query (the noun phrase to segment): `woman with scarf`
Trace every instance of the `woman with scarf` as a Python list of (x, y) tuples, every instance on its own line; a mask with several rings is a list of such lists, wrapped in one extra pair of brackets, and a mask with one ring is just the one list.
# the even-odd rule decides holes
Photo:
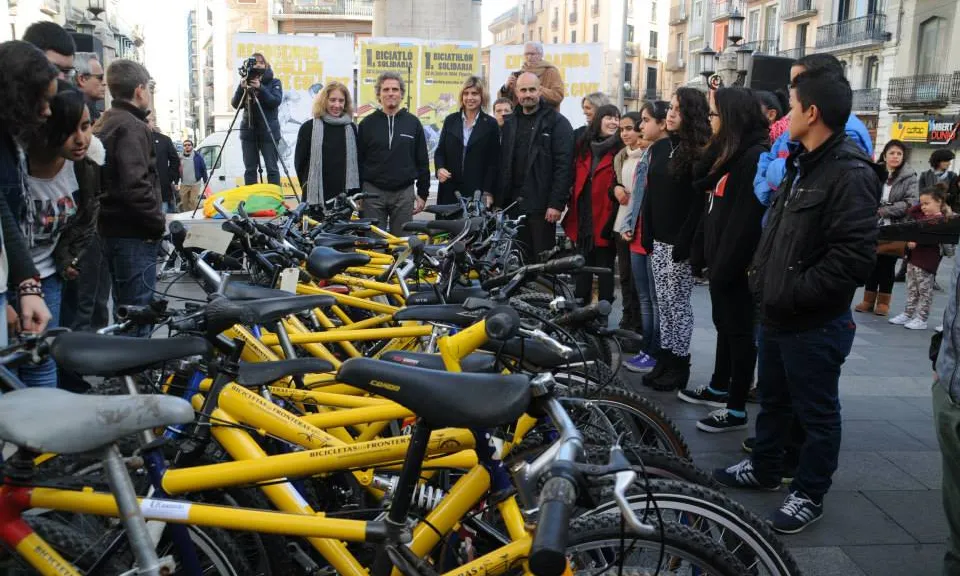
[(37, 271), (19, 226), (19, 215), (24, 203), (25, 185), (27, 170), (24, 143), (43, 123), (50, 114), (50, 101), (56, 93), (58, 71), (34, 45), (20, 41), (11, 41), (0, 44), (0, 60), (5, 64), (0, 69), (0, 100), (5, 104), (0, 109), (0, 286), (11, 291), (9, 303), (18, 305), (19, 315), (9, 305), (5, 290), (0, 290), (0, 310), (7, 309), (6, 318), (0, 320), (0, 346), (7, 344), (7, 323), (16, 324), (26, 332), (39, 332), (44, 330), (51, 316), (43, 298), (44, 291)]
[(769, 126), (755, 95), (749, 89), (732, 87), (710, 92), (709, 115), (713, 135), (697, 171), (700, 178), (694, 182), (694, 189), (709, 195), (695, 252), (701, 252), (708, 274), (713, 320), (717, 332), (715, 366), (710, 383), (692, 390), (681, 389), (677, 395), (683, 401), (719, 408), (697, 423), (697, 428), (709, 433), (747, 429), (746, 399), (753, 379), (757, 353), (754, 337), (754, 302), (747, 280), (747, 270), (760, 239), (761, 223), (765, 209), (753, 193), (753, 181), (759, 156), (769, 148)]
[(457, 204), (456, 192), (460, 192), (464, 197), (471, 198), (475, 192), (480, 191), (488, 205), (492, 204), (500, 152), (499, 130), (496, 120), (485, 112), (488, 105), (488, 95), (481, 79), (472, 75), (463, 83), (459, 96), (460, 112), (450, 114), (445, 118), (434, 158), (434, 162), (439, 183), (437, 204)]
[(350, 93), (342, 83), (334, 81), (325, 86), (318, 94), (313, 104), (313, 118), (302, 125), (298, 133), (294, 160), (295, 168), (305, 200), (315, 213), (322, 212), (324, 202), (344, 192), (351, 194), (359, 191), (361, 187), (357, 159), (357, 127), (352, 120), (353, 109)]
[[(612, 231), (617, 203), (613, 196), (613, 191), (615, 180), (613, 160), (623, 145), (618, 133), (620, 117), (619, 110), (614, 105), (605, 105), (597, 109), (593, 119), (576, 144), (574, 159), (574, 183), (566, 215), (562, 224), (567, 237), (575, 244), (578, 253), (584, 254), (587, 266), (606, 268), (613, 271), (616, 254)], [(593, 274), (582, 273), (577, 276), (574, 295), (588, 305), (592, 300)], [(614, 279), (612, 274), (599, 275), (599, 299), (612, 303), (614, 299)]]
[[(100, 174), (106, 155), (103, 145), (92, 133), (91, 115), (83, 94), (61, 79), (57, 94), (50, 103), (51, 115), (29, 144), (26, 202), (26, 216), (21, 222), (21, 230), (27, 239), (31, 258), (41, 280), (45, 301), (51, 313), (50, 328), (59, 326), (62, 294), (65, 281), (76, 279), (80, 273), (96, 273), (92, 270), (80, 270), (79, 263), (90, 242), (94, 239), (99, 210)], [(58, 383), (56, 366), (51, 358), (40, 364), (20, 367), (19, 378), (29, 386), (55, 387)]]
[(705, 94), (694, 88), (681, 87), (672, 97), (666, 123), (669, 136), (650, 147), (651, 158), (642, 215), (643, 248), (651, 255), (660, 321), (660, 336), (661, 352), (654, 369), (643, 378), (644, 385), (663, 391), (685, 389), (690, 376), (690, 345), (694, 322), (691, 298), (694, 285), (693, 271), (690, 261), (691, 249), (703, 212), (705, 193), (693, 188), (694, 168), (710, 136), (709, 109)]
[[(659, 318), (653, 274), (648, 254), (642, 244), (642, 225), (641, 211), (645, 196), (650, 160), (649, 150), (654, 143), (667, 137), (665, 122), (670, 103), (658, 100), (644, 103), (639, 114), (640, 120), (636, 122), (635, 112), (627, 113), (621, 121), (621, 135), (627, 147), (619, 153), (615, 161), (615, 168), (619, 165), (618, 184), (623, 190), (619, 193), (615, 186), (615, 195), (625, 194), (627, 198), (626, 206), (621, 203), (615, 230), (628, 245), (630, 266), (638, 302), (643, 348), (639, 353), (622, 363), (627, 370), (637, 373), (648, 373), (656, 367), (656, 359), (660, 354), (659, 331)], [(625, 125), (628, 120), (634, 122), (632, 138), (626, 136)]]

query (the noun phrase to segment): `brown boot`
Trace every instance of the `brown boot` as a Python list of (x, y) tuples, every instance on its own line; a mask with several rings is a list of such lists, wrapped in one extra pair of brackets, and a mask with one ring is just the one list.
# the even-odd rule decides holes
[(877, 299), (877, 292), (865, 291), (863, 297), (863, 301), (854, 308), (858, 312), (873, 312)]
[(890, 304), (892, 296), (891, 294), (879, 293), (877, 297), (877, 301), (874, 310), (874, 314), (881, 316), (887, 316), (889, 313)]

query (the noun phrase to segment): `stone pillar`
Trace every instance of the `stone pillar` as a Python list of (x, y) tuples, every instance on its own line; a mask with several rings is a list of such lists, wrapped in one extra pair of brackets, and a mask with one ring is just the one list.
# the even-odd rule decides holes
[(425, 40), (452, 40), (480, 42), (481, 36), (481, 0), (374, 0), (373, 37), (407, 37)]

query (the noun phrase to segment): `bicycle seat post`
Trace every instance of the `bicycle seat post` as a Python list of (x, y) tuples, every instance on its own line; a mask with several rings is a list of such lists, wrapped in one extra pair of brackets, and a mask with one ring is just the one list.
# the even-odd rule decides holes
[[(144, 429), (138, 433), (141, 446), (147, 446), (154, 442), (156, 438), (152, 430), (148, 429)], [(124, 375), (123, 378), (128, 394), (136, 396), (140, 394), (139, 388), (131, 375)]]

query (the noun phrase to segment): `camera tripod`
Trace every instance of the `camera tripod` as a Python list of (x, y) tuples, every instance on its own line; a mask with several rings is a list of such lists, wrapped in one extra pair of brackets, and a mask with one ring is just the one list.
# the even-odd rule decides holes
[[(273, 147), (284, 174), (291, 185), (295, 197), (299, 203), (303, 197), (294, 185), (285, 162), (280, 152), (278, 143), (271, 130), (261, 103), (256, 96), (256, 89), (248, 86), (244, 88), (244, 94), (242, 100), (243, 104), (238, 107), (230, 124), (207, 178), (203, 183), (197, 202), (191, 217), (194, 217), (204, 199), (203, 196), (209, 182), (213, 180), (214, 173), (220, 164), (220, 160), (241, 111), (245, 111), (247, 118), (248, 129), (253, 126), (253, 108), (250, 103), (254, 103), (262, 121), (270, 143)], [(258, 167), (258, 171), (262, 182), (262, 168)], [(260, 162), (260, 155), (258, 151), (258, 166)]]

